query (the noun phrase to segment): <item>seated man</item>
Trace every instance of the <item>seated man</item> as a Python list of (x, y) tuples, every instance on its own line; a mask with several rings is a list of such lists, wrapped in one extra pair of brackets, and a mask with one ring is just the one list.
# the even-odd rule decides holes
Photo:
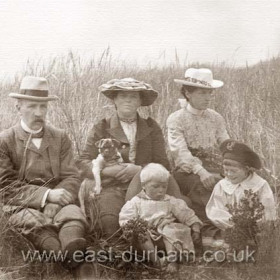
[(57, 97), (48, 95), (47, 79), (28, 76), (23, 79), (20, 88), (20, 93), (10, 93), (9, 97), (17, 98), (17, 109), (21, 117), (20, 123), (0, 133), (0, 181), (1, 195), (4, 201), (4, 210), (11, 214), (9, 221), (15, 228), (34, 244), (37, 249), (42, 250), (67, 251), (70, 259), (75, 250), (85, 250), (86, 244), (84, 236), (87, 223), (80, 209), (76, 204), (80, 183), (79, 175), (74, 163), (70, 139), (63, 131), (45, 124), (45, 120), (49, 101), (57, 99)]

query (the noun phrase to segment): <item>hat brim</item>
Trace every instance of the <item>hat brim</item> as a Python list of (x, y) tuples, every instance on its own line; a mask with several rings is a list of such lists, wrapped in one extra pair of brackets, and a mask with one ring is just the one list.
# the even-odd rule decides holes
[(53, 95), (46, 97), (39, 97), (27, 95), (25, 95), (18, 93), (10, 93), (9, 96), (10, 97), (18, 99), (21, 99), (35, 101), (53, 101), (58, 99), (58, 97), (54, 95)]
[(218, 80), (213, 80), (212, 84), (210, 85), (212, 86), (208, 86), (197, 83), (192, 82), (184, 80), (176, 79), (174, 79), (174, 82), (179, 84), (191, 86), (201, 88), (213, 89), (222, 87), (225, 84), (222, 81)]
[(118, 92), (127, 91), (135, 91), (140, 92), (142, 101), (141, 106), (147, 106), (152, 105), (158, 96), (158, 92), (154, 90), (145, 90), (137, 89), (133, 90), (129, 89), (116, 89), (112, 90), (104, 90), (100, 92), (106, 96), (106, 97), (111, 99), (113, 100)]

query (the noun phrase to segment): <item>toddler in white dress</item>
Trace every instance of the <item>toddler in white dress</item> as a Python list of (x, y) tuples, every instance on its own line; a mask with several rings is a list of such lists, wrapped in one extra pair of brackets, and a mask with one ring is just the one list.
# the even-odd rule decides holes
[[(119, 215), (119, 220), (120, 226), (124, 226), (130, 219), (141, 218), (149, 223), (150, 226), (154, 226), (157, 230), (157, 232), (162, 239), (167, 253), (167, 261), (169, 255), (183, 251), (187, 252), (194, 251), (194, 247), (192, 237), (197, 242), (200, 238), (200, 230), (202, 223), (196, 215), (193, 210), (188, 207), (186, 203), (182, 200), (166, 194), (167, 187), (170, 174), (161, 164), (150, 163), (143, 168), (140, 174), (140, 178), (142, 190), (139, 194), (134, 197), (124, 205)], [(153, 234), (147, 234), (147, 240), (143, 244), (139, 244), (142, 249), (151, 252), (155, 250), (155, 243), (153, 239)], [(178, 268), (178, 264), (174, 261), (168, 263), (167, 270), (171, 272)], [(153, 255), (150, 255), (150, 261), (157, 262), (157, 256)]]

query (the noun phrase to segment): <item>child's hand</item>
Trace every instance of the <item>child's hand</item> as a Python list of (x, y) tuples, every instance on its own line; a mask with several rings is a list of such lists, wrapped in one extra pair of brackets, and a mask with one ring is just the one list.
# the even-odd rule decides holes
[(201, 239), (200, 236), (200, 232), (193, 232), (192, 235), (192, 239), (194, 244), (199, 244)]

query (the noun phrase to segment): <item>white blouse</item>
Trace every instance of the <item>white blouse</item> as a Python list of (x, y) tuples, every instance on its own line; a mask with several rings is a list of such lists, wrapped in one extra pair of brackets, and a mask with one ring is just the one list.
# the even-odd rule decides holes
[(120, 123), (129, 142), (130, 146), (129, 154), (129, 158), (130, 162), (135, 163), (136, 151), (136, 138), (137, 126), (137, 122), (128, 123), (126, 122), (120, 121)]
[(190, 149), (198, 149), (214, 155), (219, 154), (218, 146), (225, 140), (229, 138), (223, 117), (218, 113), (212, 109), (200, 110), (195, 109), (189, 103), (187, 106), (171, 114), (167, 119), (168, 137), (168, 142), (171, 154), (175, 162), (176, 168), (184, 172), (197, 174), (196, 173), (203, 168), (201, 160), (197, 157), (193, 156)]

